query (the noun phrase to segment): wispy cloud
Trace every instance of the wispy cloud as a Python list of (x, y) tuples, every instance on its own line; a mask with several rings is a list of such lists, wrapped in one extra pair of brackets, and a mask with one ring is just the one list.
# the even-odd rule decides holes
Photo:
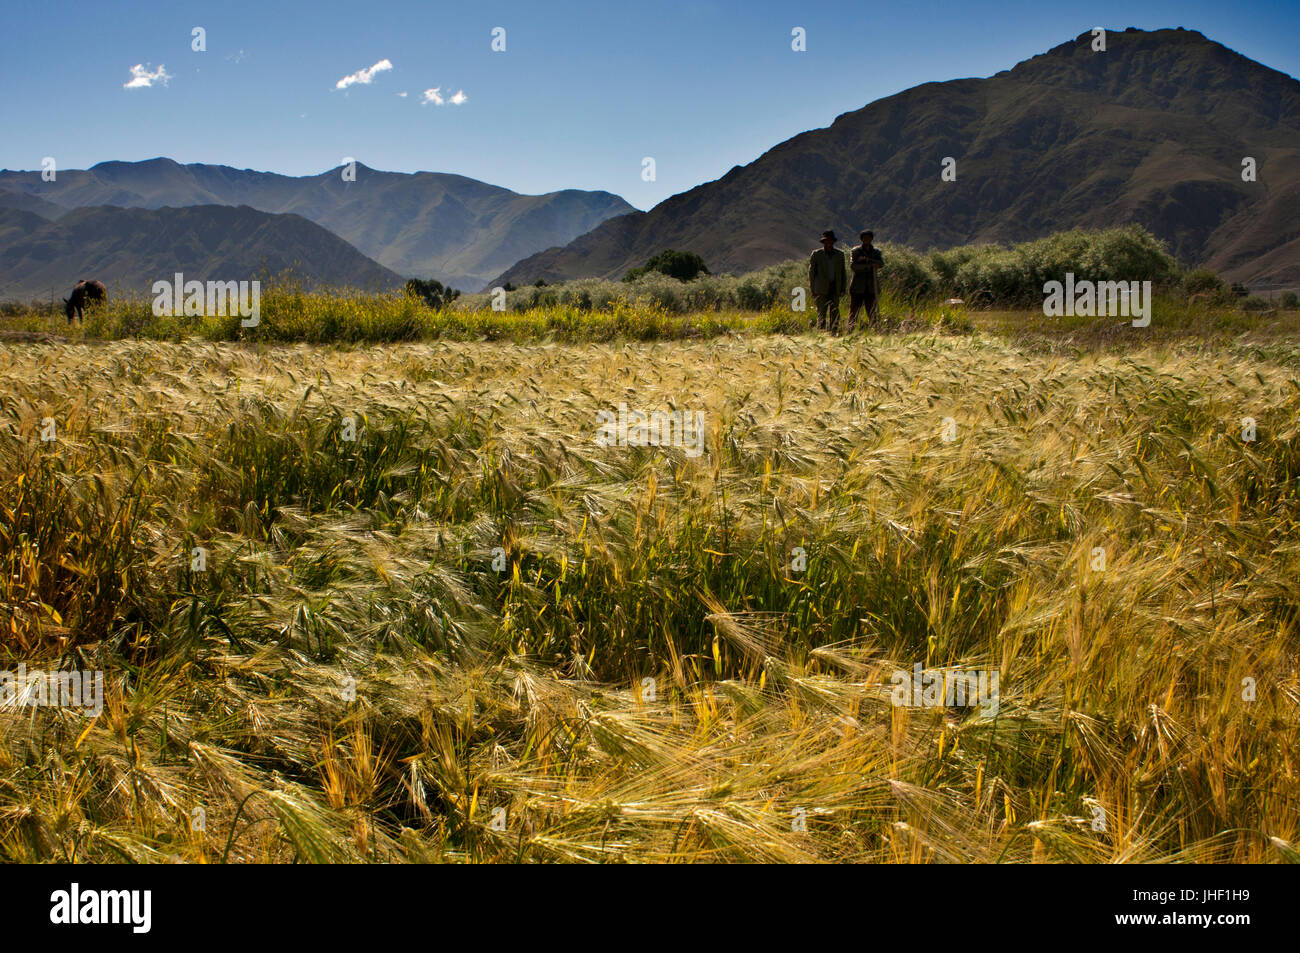
[(360, 70), (344, 77), (336, 83), (336, 89), (345, 89), (354, 84), (370, 84), (377, 73), (393, 69), (391, 61), (386, 58), (381, 60), (369, 68)]
[(136, 64), (130, 68), (132, 78), (124, 85), (124, 89), (131, 89), (148, 88), (157, 83), (165, 86), (172, 76), (165, 71), (165, 66), (161, 64), (156, 71), (150, 72), (146, 65)]
[(400, 98), (406, 98), (408, 94), (406, 91), (402, 91), (396, 95)]
[(426, 105), (430, 104), (438, 106), (448, 103), (455, 105), (459, 105), (465, 103), (467, 98), (463, 90), (459, 90), (454, 94), (449, 97), (445, 98), (440, 94), (441, 87), (427, 89), (422, 93), (421, 105)]

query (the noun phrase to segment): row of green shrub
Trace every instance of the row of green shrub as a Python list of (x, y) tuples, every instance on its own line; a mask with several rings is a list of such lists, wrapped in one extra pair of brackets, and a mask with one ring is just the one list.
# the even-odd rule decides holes
[(905, 248), (888, 248), (883, 280), (893, 284), (898, 295), (919, 300), (941, 297), (958, 297), (970, 301), (1009, 306), (1025, 306), (1042, 302), (1045, 282), (1064, 281), (1068, 272), (1077, 280), (1108, 281), (1149, 281), (1162, 290), (1178, 280), (1179, 266), (1160, 241), (1139, 226), (1129, 226), (1101, 231), (1074, 230), (1007, 247), (992, 245), (971, 245), (920, 254)]
[[(917, 305), (957, 297), (970, 304), (1014, 308), (1040, 305), (1046, 281), (1064, 281), (1066, 274), (1095, 281), (1151, 281), (1158, 292), (1209, 293), (1222, 302), (1232, 298), (1231, 290), (1211, 271), (1184, 271), (1159, 240), (1137, 225), (1098, 231), (1074, 230), (1011, 246), (969, 245), (941, 251), (918, 252), (901, 245), (881, 244), (885, 265), (881, 272), (882, 289), (896, 301)], [(759, 311), (791, 306), (795, 289), (807, 286), (807, 261), (793, 260), (742, 276), (705, 275), (683, 282), (654, 270), (634, 270), (631, 280), (582, 279), (555, 285), (522, 287), (506, 292), (506, 307), (511, 311), (560, 306), (589, 310), (606, 310), (619, 300), (635, 305), (654, 305), (675, 313), (733, 309)], [(490, 307), (491, 293), (463, 295), (453, 306), (468, 311)]]
[[(260, 325), (243, 328), (239, 317), (155, 317), (149, 298), (117, 299), (88, 313), (84, 329), (88, 337), (178, 339), (193, 335), (215, 340), (299, 341), (313, 343), (383, 342), (453, 338), (596, 340), (674, 338), (716, 334), (743, 328), (774, 331), (806, 328), (813, 308), (806, 294), (795, 294), (807, 284), (807, 261), (792, 260), (741, 276), (704, 274), (686, 282), (652, 269), (622, 281), (589, 279), (503, 291), (505, 311), (495, 309), (501, 294), (460, 294), (435, 282), (409, 282), (406, 290), (382, 293), (347, 290), (309, 292), (292, 275), (262, 281)], [(1182, 271), (1160, 242), (1141, 228), (1133, 226), (1102, 231), (1072, 231), (1008, 247), (982, 245), (919, 253), (902, 246), (883, 245), (882, 312), (898, 317), (942, 311), (941, 302), (956, 296), (971, 305), (1008, 309), (1036, 308), (1042, 304), (1044, 282), (1064, 280), (1066, 274), (1096, 281), (1151, 281), (1158, 296), (1175, 305), (1197, 294), (1207, 307), (1266, 310), (1271, 304), (1238, 286), (1229, 287), (1210, 270)], [(48, 331), (65, 327), (60, 313), (51, 317), (43, 305), (0, 315), (10, 330)], [(1281, 297), (1281, 307), (1296, 307), (1295, 294)]]
[[(506, 310), (513, 311), (560, 307), (586, 311), (606, 311), (621, 301), (629, 305), (658, 307), (673, 313), (734, 310), (765, 311), (791, 304), (791, 288), (806, 283), (806, 264), (790, 261), (742, 276), (706, 275), (690, 281), (681, 281), (654, 270), (643, 272), (627, 280), (581, 279), (559, 284), (518, 288), (505, 292)], [(492, 307), (493, 294), (484, 293), (462, 295), (453, 306), (461, 310), (474, 311)]]

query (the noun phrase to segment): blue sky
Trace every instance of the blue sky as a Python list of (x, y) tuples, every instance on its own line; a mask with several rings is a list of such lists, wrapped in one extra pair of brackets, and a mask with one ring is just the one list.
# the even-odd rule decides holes
[[(60, 169), (82, 168), (107, 159), (137, 160), (160, 156), (302, 175), (336, 167), (346, 155), (381, 170), (454, 172), (529, 193), (566, 188), (609, 189), (641, 208), (726, 173), (800, 131), (827, 125), (839, 114), (923, 82), (992, 74), (1095, 27), (1192, 28), (1270, 67), (1300, 77), (1300, 2), (1021, 2), (672, 2), (390, 2), (126, 2), (6, 4), (0, 47), (0, 167), (38, 170), (43, 156), (55, 156)], [(125, 89), (137, 64), (155, 76), (162, 66), (169, 79)], [(391, 65), (339, 90), (338, 81), (388, 60)], [(791, 50), (792, 28), (806, 29), (807, 52)], [(193, 27), (206, 29), (206, 53), (191, 50)], [(642, 180), (642, 158), (655, 158), (656, 181)], [(505, 52), (491, 50), (494, 27), (505, 28)], [(436, 88), (443, 104), (422, 103), (424, 91)]]

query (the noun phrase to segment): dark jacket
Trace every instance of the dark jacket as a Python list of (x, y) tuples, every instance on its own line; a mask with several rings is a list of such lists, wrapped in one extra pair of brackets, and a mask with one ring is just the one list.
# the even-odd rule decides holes
[(860, 244), (852, 248), (850, 254), (850, 265), (853, 275), (849, 290), (856, 294), (877, 295), (879, 290), (878, 269), (883, 266), (883, 257), (879, 249), (874, 247), (869, 249)]
[(832, 249), (829, 253), (822, 247), (812, 253), (809, 262), (809, 284), (811, 293), (815, 296), (832, 295), (838, 297), (844, 294), (847, 284), (847, 278), (844, 254), (837, 249)]

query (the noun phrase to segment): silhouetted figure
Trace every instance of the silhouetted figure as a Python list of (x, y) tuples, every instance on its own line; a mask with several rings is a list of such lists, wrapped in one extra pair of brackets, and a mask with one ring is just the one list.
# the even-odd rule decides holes
[(75, 285), (70, 297), (63, 299), (65, 314), (70, 325), (73, 321), (74, 313), (78, 320), (83, 320), (83, 310), (85, 306), (92, 302), (100, 303), (107, 302), (107, 289), (101, 281), (89, 281), (82, 279)]
[(812, 252), (809, 263), (809, 285), (817, 311), (817, 327), (833, 334), (839, 334), (839, 300), (848, 284), (844, 255), (835, 248), (836, 238), (833, 231), (828, 230), (822, 233), (822, 248)]
[(847, 323), (849, 333), (856, 329), (858, 313), (865, 308), (868, 326), (875, 325), (879, 316), (878, 306), (879, 288), (878, 270), (883, 267), (883, 255), (872, 244), (874, 233), (868, 230), (860, 233), (861, 244), (852, 248), (850, 254), (850, 269), (853, 277), (849, 287), (850, 297), (850, 312)]

